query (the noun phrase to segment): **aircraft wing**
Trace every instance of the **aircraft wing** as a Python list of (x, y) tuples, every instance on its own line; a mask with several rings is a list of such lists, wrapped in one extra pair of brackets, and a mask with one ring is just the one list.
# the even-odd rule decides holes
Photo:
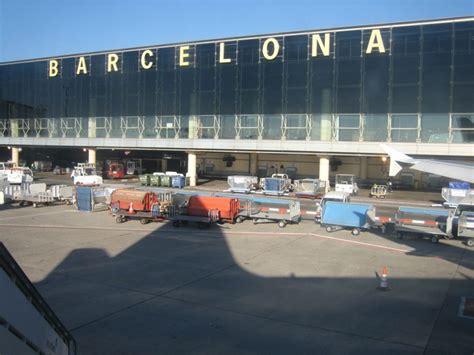
[(463, 181), (471, 183), (474, 183), (474, 164), (430, 159), (414, 159), (402, 153), (391, 147), (382, 144), (381, 147), (390, 157), (390, 167), (389, 176), (396, 176), (400, 170), (402, 170), (403, 166), (407, 166), (412, 169), (419, 171), (433, 174), (450, 178), (457, 181)]

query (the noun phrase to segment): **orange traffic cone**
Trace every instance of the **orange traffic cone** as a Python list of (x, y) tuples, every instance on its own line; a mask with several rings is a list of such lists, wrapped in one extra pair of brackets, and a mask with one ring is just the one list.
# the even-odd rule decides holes
[(130, 202), (128, 213), (130, 214), (134, 214), (136, 213), (133, 208), (133, 202)]
[(377, 288), (382, 291), (386, 291), (390, 290), (389, 286), (388, 285), (388, 271), (386, 266), (384, 266), (380, 280), (380, 286)]

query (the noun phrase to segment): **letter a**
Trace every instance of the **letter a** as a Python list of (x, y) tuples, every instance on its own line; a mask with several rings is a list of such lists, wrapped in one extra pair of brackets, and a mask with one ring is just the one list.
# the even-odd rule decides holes
[(376, 29), (372, 30), (368, 45), (367, 47), (366, 54), (371, 54), (373, 49), (377, 48), (380, 53), (385, 53), (385, 49), (383, 41), (380, 30), (379, 29)]

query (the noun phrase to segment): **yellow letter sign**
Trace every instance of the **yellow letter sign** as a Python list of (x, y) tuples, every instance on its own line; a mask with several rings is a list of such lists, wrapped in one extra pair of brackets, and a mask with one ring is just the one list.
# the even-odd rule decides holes
[(153, 52), (150, 50), (146, 50), (142, 52), (141, 57), (141, 65), (143, 69), (149, 69), (153, 66), (153, 62), (151, 61), (147, 62), (146, 57), (147, 56), (153, 56)]
[[(279, 52), (280, 46), (278, 42), (275, 38), (267, 38), (263, 44), (262, 49), (262, 53), (265, 59), (269, 60), (273, 60), (274, 59), (278, 56)], [(273, 45), (273, 53), (269, 54), (268, 47), (271, 42)]]
[(109, 54), (108, 53), (107, 71), (109, 72), (113, 71), (117, 72), (118, 70), (117, 61), (118, 63), (119, 58), (117, 54), (113, 53)]
[(325, 56), (329, 56), (330, 54), (330, 33), (325, 33), (324, 36), (324, 44), (319, 34), (313, 34), (312, 37), (312, 49), (311, 56), (315, 58), (318, 54), (318, 48), (319, 46), (324, 57)]
[(366, 54), (370, 54), (374, 48), (377, 48), (380, 53), (385, 53), (385, 49), (383, 41), (380, 30), (379, 29), (376, 29), (372, 30), (368, 45), (367, 47)]
[(57, 60), (50, 60), (49, 63), (49, 77), (53, 77), (57, 76), (59, 72), (58, 65), (59, 64)]
[(184, 59), (189, 58), (189, 53), (186, 51), (188, 51), (190, 47), (188, 46), (183, 46), (179, 48), (179, 65), (182, 66), (188, 66), (190, 65), (189, 61), (188, 61)]
[(82, 74), (80, 73), (87, 74), (87, 68), (86, 64), (85, 57), (80, 57), (78, 63), (77, 69), (76, 71), (76, 75)]
[(219, 63), (230, 63), (231, 61), (231, 59), (229, 58), (225, 58), (225, 54), (224, 52), (225, 48), (225, 44), (222, 42), (223, 43), (219, 43)]

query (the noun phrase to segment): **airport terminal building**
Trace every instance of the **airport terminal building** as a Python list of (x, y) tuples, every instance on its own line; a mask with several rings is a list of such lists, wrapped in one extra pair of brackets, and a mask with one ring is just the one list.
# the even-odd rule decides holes
[[(173, 159), (178, 169), (188, 173), (193, 184), (197, 172), (210, 176), (249, 175), (266, 176), (274, 172), (287, 172), (294, 177), (318, 177), (327, 180), (336, 173), (353, 173), (361, 179), (381, 179), (387, 176), (388, 168), (380, 143), (387, 143), (408, 154), (449, 159), (471, 160), (474, 155), (474, 17), (315, 30), (152, 46), (20, 61), (0, 64), (0, 147), (9, 148), (13, 159), (18, 160), (19, 148), (88, 149), (90, 161), (95, 162), (96, 155), (119, 150), (155, 154), (161, 161), (163, 171)], [(428, 177), (406, 172), (404, 178), (413, 183), (430, 183)]]

